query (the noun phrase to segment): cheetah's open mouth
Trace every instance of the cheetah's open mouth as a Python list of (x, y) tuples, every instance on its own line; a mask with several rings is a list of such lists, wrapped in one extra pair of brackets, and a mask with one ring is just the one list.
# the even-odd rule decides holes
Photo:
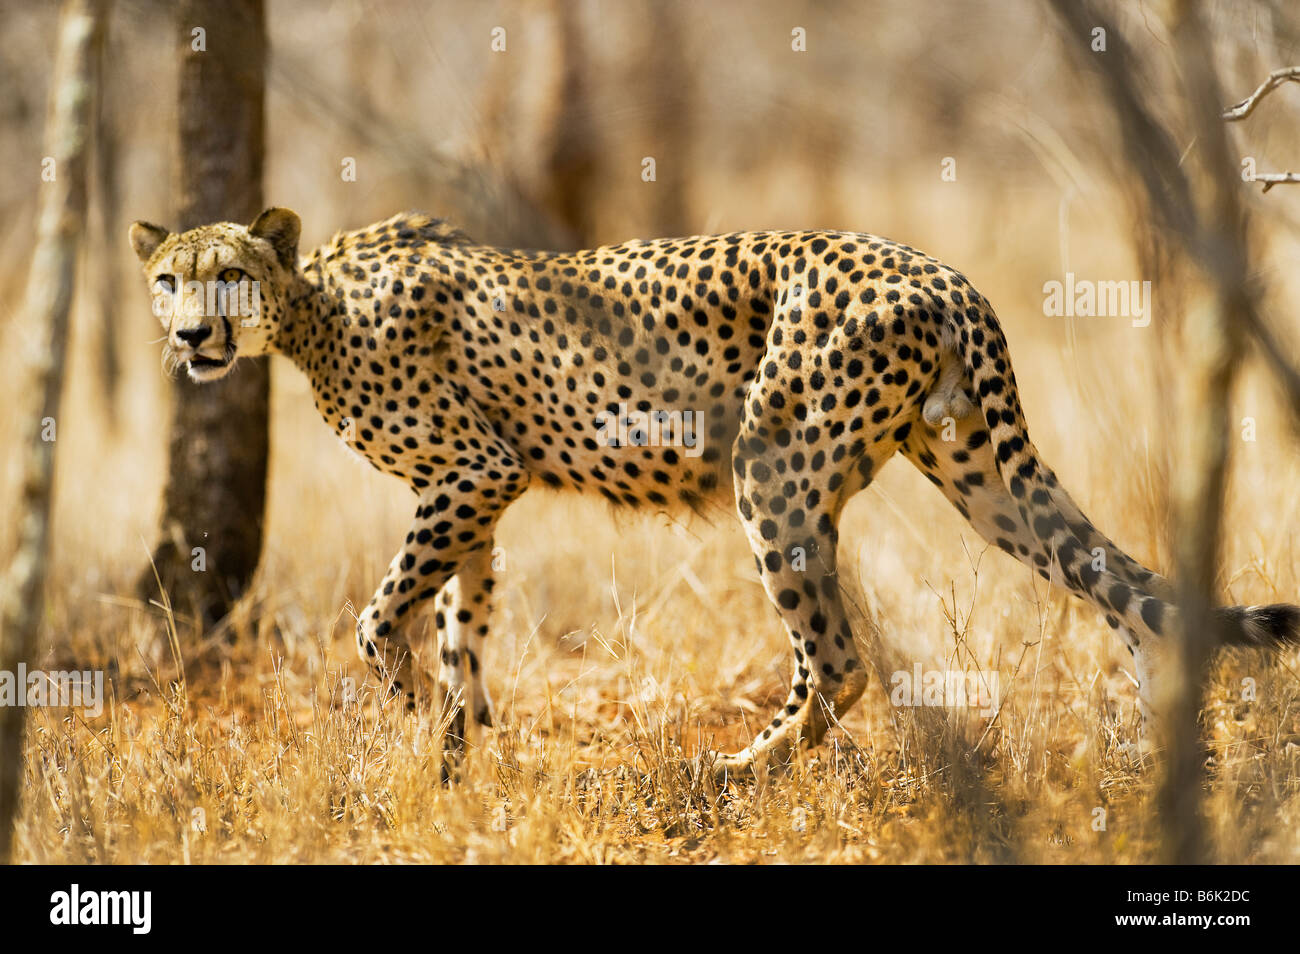
[(218, 357), (196, 350), (185, 362), (189, 375), (194, 381), (207, 382), (219, 379), (227, 374), (236, 357), (237, 347), (229, 320), (223, 316), (222, 320), (225, 334), (225, 343)]
[(199, 354), (193, 355), (187, 362), (187, 369), (191, 378), (198, 381), (212, 381), (224, 376), (228, 371), (235, 357), (234, 348), (228, 345), (226, 350), (220, 358), (215, 358)]

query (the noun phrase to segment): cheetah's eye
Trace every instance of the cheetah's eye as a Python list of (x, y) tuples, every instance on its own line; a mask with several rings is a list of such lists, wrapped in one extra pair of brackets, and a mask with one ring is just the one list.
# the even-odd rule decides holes
[(159, 275), (154, 280), (153, 289), (156, 294), (170, 294), (174, 293), (175, 289), (173, 281), (171, 277), (166, 275)]
[(231, 267), (225, 269), (220, 272), (218, 277), (221, 282), (226, 283), (237, 283), (243, 281), (248, 277), (245, 272), (240, 269)]

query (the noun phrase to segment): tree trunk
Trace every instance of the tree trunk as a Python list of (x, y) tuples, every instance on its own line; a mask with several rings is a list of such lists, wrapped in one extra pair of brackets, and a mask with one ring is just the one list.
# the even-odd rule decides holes
[[(169, 481), (165, 493), (160, 542), (140, 579), (141, 593), (156, 596), (155, 568), (173, 607), (208, 628), (223, 618), (248, 587), (259, 560), (263, 532), (268, 446), (269, 359), (242, 359), (236, 372), (217, 382), (199, 385), (179, 375), (174, 381), (169, 453)], [(217, 221), (251, 222), (264, 207), (261, 180), (264, 151), (264, 96), (267, 47), (264, 0), (183, 0), (178, 9), (177, 38), (181, 46), (177, 216), (182, 230)]]
[[(34, 663), (43, 610), (46, 560), (49, 547), (54, 459), (70, 310), (74, 291), (78, 244), (86, 229), (86, 150), (92, 127), (92, 98), (97, 85), (94, 52), (103, 23), (103, 0), (69, 0), (61, 17), (57, 59), (51, 87), (45, 156), (54, 160), (54, 179), (41, 184), (36, 240), (24, 311), (36, 328), (25, 363), (32, 379), (26, 392), (35, 396), (24, 412), (24, 445), (28, 452), (23, 462), (22, 495), (17, 512), (20, 525), (17, 549), (0, 587), (0, 670), (15, 674), (20, 663)], [(0, 865), (12, 862), (13, 828), (19, 806), (24, 765), (22, 754), (26, 706), (0, 704)]]
[(544, 201), (564, 226), (572, 232), (579, 247), (586, 247), (592, 243), (596, 225), (595, 180), (599, 170), (598, 133), (592, 122), (589, 86), (591, 67), (585, 47), (584, 33), (579, 10), (570, 3), (558, 0), (548, 10), (555, 18), (560, 76), (554, 100), (548, 153), (543, 161), (546, 178)]
[(1219, 117), (1224, 99), (1214, 64), (1211, 35), (1198, 7), (1189, 0), (1175, 0), (1172, 6), (1171, 39), (1190, 108), (1197, 147), (1193, 162), (1201, 167), (1203, 181), (1200, 247), (1213, 252), (1201, 262), (1212, 293), (1184, 319), (1191, 343), (1181, 375), (1187, 381), (1188, 401), (1179, 408), (1183, 452), (1172, 485), (1178, 527), (1175, 544), (1184, 623), (1180, 678), (1171, 682), (1166, 735), (1167, 763), (1158, 797), (1165, 828), (1165, 861), (1181, 865), (1214, 863), (1214, 852), (1203, 814), (1204, 752), (1199, 721), (1205, 675), (1215, 647), (1225, 642), (1213, 614), (1222, 554), (1222, 525), (1232, 433), (1231, 402), (1234, 381), (1244, 352), (1244, 319), (1256, 307), (1250, 278), (1246, 213), (1238, 198), (1237, 164)]
[(675, 1), (668, 3), (658, 0), (644, 7), (650, 23), (642, 53), (640, 80), (652, 97), (647, 130), (651, 137), (650, 153), (656, 157), (656, 176), (648, 225), (656, 237), (685, 236), (697, 231), (690, 217), (688, 188), (691, 179), (692, 139), (691, 133), (692, 109), (691, 67), (682, 53), (690, 39), (682, 21), (682, 5)]
[(95, 71), (99, 80), (95, 108), (92, 161), (94, 179), (92, 208), (99, 215), (93, 216), (95, 241), (87, 244), (88, 258), (98, 266), (95, 282), (98, 293), (98, 347), (99, 383), (106, 422), (112, 431), (118, 427), (118, 392), (121, 369), (118, 336), (121, 314), (120, 291), (126, 285), (119, 264), (122, 259), (122, 235), (125, 230), (119, 207), (121, 125), (122, 117), (122, 82), (113, 78), (105, 67), (124, 54), (122, 42), (114, 43), (113, 16), (107, 12), (97, 45)]

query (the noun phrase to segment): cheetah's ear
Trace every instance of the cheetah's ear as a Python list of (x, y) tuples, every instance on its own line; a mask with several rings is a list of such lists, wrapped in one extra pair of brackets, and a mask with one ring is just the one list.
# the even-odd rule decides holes
[(297, 260), (297, 249), (301, 226), (299, 216), (289, 209), (274, 207), (262, 212), (248, 229), (252, 236), (266, 240), (273, 246), (282, 264), (289, 268), (293, 268)]
[(160, 244), (168, 237), (169, 233), (167, 229), (147, 222), (137, 221), (130, 226), (129, 235), (131, 244), (141, 263), (147, 263)]

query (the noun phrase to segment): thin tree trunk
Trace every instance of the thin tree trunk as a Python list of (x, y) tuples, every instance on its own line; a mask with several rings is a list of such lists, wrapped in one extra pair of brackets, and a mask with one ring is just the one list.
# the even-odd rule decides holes
[(1142, 95), (1134, 53), (1096, 5), (1088, 0), (1050, 0), (1078, 52), (1078, 38), (1101, 26), (1109, 40), (1106, 66), (1098, 74), (1119, 121), (1126, 158), (1142, 184), (1147, 206), (1161, 235), (1201, 272), (1205, 287), (1183, 319), (1184, 345), (1178, 377), (1186, 385), (1178, 409), (1176, 469), (1172, 487), (1176, 522), (1175, 548), (1184, 632), (1170, 647), (1155, 706), (1161, 717), (1165, 757), (1158, 801), (1165, 861), (1182, 864), (1212, 861), (1213, 852), (1202, 811), (1204, 776), (1199, 717), (1204, 679), (1214, 648), (1224, 642), (1213, 614), (1222, 541), (1222, 515), (1228, 472), (1231, 392), (1244, 347), (1243, 331), (1258, 312), (1259, 283), (1249, 281), (1246, 216), (1236, 191), (1242, 187), (1220, 118), (1223, 98), (1215, 68), (1209, 31), (1194, 0), (1173, 0), (1170, 12), (1172, 49), (1194, 149), (1182, 149), (1153, 101)]
[[(22, 497), (16, 511), (20, 524), (18, 547), (0, 588), (0, 670), (16, 673), (19, 663), (34, 663), (43, 610), (47, 555), (49, 549), (54, 458), (78, 246), (86, 225), (86, 150), (92, 130), (92, 100), (97, 85), (95, 50), (103, 24), (104, 0), (69, 0), (62, 13), (44, 155), (54, 160), (54, 180), (41, 183), (36, 242), (24, 312), (37, 328), (26, 364), (33, 380), (27, 393), (37, 396), (25, 413), (23, 445), (29, 450), (23, 464)], [(26, 706), (0, 706), (0, 863), (11, 863), (24, 767), (22, 755)]]
[(1181, 421), (1184, 449), (1173, 485), (1178, 530), (1175, 543), (1185, 630), (1180, 662), (1182, 686), (1172, 689), (1167, 730), (1168, 760), (1161, 788), (1161, 814), (1166, 826), (1166, 860), (1178, 864), (1211, 863), (1214, 854), (1202, 815), (1204, 758), (1199, 726), (1203, 682), (1214, 647), (1224, 643), (1212, 615), (1222, 548), (1222, 518), (1228, 474), (1233, 382), (1243, 354), (1245, 318), (1253, 308), (1249, 283), (1245, 211), (1238, 198), (1240, 183), (1219, 115), (1224, 99), (1215, 70), (1210, 36), (1197, 6), (1188, 0), (1175, 0), (1172, 19), (1174, 49), (1184, 81), (1205, 184), (1199, 241), (1211, 295), (1186, 318), (1192, 346), (1183, 373), (1190, 386), (1190, 401)]
[(104, 67), (122, 53), (121, 44), (113, 44), (112, 15), (105, 17), (96, 50), (96, 73), (100, 80), (96, 102), (95, 128), (93, 137), (94, 205), (97, 212), (97, 241), (89, 252), (97, 260), (99, 385), (102, 393), (105, 417), (110, 428), (117, 427), (118, 391), (121, 365), (117, 334), (120, 311), (119, 299), (123, 281), (119, 265), (122, 248), (121, 235), (123, 231), (119, 206), (119, 167), (121, 106), (119, 85)]
[(651, 153), (657, 158), (656, 181), (648, 224), (655, 235), (668, 237), (686, 235), (694, 231), (690, 220), (688, 188), (690, 183), (692, 97), (690, 64), (685, 61), (682, 50), (689, 41), (682, 23), (682, 7), (677, 1), (666, 3), (659, 0), (645, 7), (650, 24), (642, 54), (640, 81), (653, 97), (648, 124), (652, 144)]
[(592, 122), (589, 86), (591, 67), (585, 46), (584, 30), (579, 18), (580, 11), (570, 3), (559, 0), (551, 8), (558, 32), (557, 55), (559, 61), (560, 79), (555, 100), (548, 154), (543, 163), (546, 174), (546, 204), (574, 235), (579, 246), (585, 247), (594, 240), (596, 215), (594, 183), (599, 170), (598, 149), (598, 134)]
[[(160, 541), (140, 580), (140, 592), (155, 597), (154, 566), (173, 606), (208, 628), (223, 618), (248, 587), (258, 564), (263, 532), (268, 446), (269, 359), (243, 359), (234, 373), (217, 382), (199, 385), (179, 375), (175, 380), (169, 451), (169, 482), (165, 492)], [(264, 207), (261, 184), (264, 149), (264, 97), (267, 48), (264, 0), (184, 0), (178, 8), (177, 37), (181, 47), (177, 213), (181, 230), (217, 221), (251, 222)]]

